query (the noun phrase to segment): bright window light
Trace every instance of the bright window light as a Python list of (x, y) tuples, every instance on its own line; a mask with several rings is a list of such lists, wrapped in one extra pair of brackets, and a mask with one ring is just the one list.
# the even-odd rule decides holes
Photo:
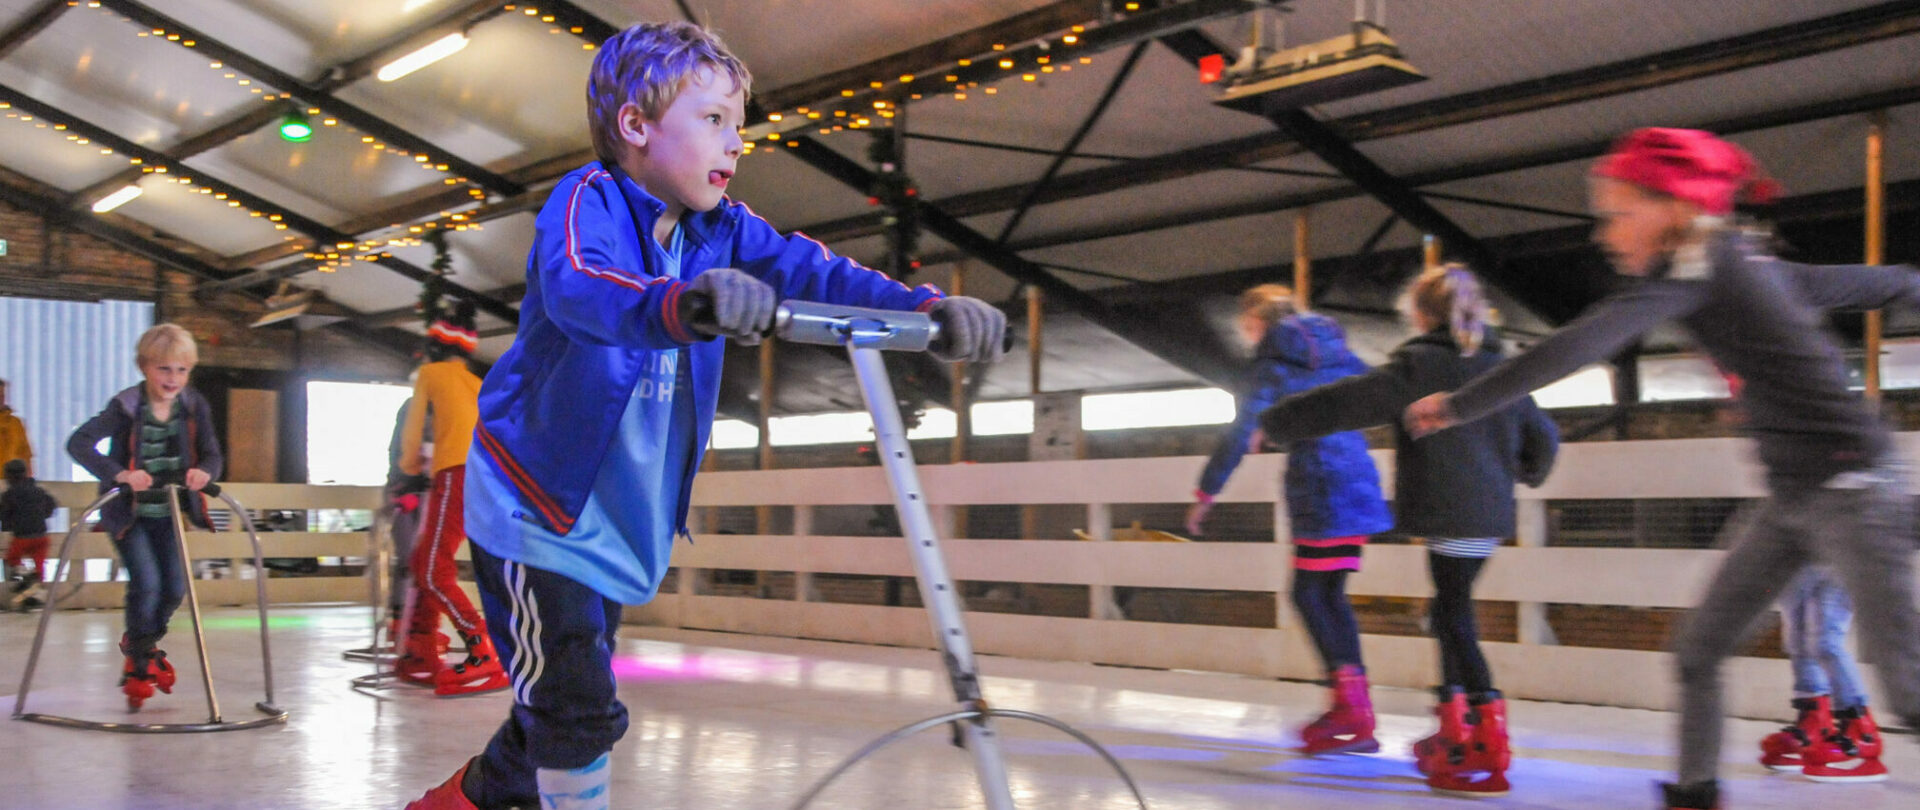
[(441, 38), (382, 67), (377, 71), (376, 76), (381, 82), (391, 82), (447, 57), (461, 50), (468, 44), (469, 40), (465, 33), (457, 32)]
[(1533, 397), (1541, 408), (1561, 408), (1614, 405), (1611, 370), (1606, 366), (1595, 364), (1533, 392)]
[(1236, 411), (1234, 397), (1222, 389), (1207, 388), (1151, 392), (1091, 395), (1082, 398), (1082, 430), (1095, 430), (1223, 424), (1233, 421)]
[(107, 213), (138, 197), (143, 193), (139, 186), (129, 184), (95, 202), (91, 208), (94, 213)]
[(308, 409), (307, 436), (309, 483), (349, 485), (384, 485), (388, 470), (388, 445), (402, 405), (412, 397), (412, 387), (405, 385), (313, 381), (307, 384)]
[(710, 447), (716, 450), (753, 448), (758, 446), (758, 428), (744, 420), (730, 419), (716, 419), (712, 424), (710, 436)]
[[(797, 446), (871, 441), (873, 437), (871, 418), (862, 411), (772, 418), (771, 423), (772, 445), (777, 446)], [(974, 436), (1027, 434), (1033, 431), (1033, 408), (1030, 400), (1014, 400), (980, 403), (972, 406)], [(716, 450), (758, 447), (758, 430), (751, 424), (742, 420), (718, 419), (713, 424), (710, 447)], [(923, 416), (920, 425), (908, 431), (909, 440), (953, 438), (957, 430), (953, 411), (942, 408), (931, 408)]]

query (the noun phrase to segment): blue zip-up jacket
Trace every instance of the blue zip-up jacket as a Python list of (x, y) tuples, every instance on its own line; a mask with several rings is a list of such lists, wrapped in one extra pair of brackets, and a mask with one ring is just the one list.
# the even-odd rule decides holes
[[(927, 309), (943, 295), (931, 286), (912, 288), (840, 256), (802, 234), (783, 235), (744, 205), (727, 199), (712, 211), (684, 213), (679, 224), (687, 241), (678, 279), (663, 273), (647, 243), (665, 206), (617, 168), (594, 162), (565, 176), (538, 215), (516, 340), (487, 374), (478, 396), (480, 416), (471, 453), (480, 453), (514, 485), (522, 516), (559, 535), (568, 533), (585, 503), (636, 385), (658, 351), (684, 348), (690, 355), (695, 421), (693, 470), (699, 468), (716, 408), (724, 346), (691, 331), (678, 317), (679, 298), (694, 275), (716, 267), (736, 267), (770, 284), (780, 297), (897, 310)], [(692, 474), (688, 474), (679, 493), (674, 525), (684, 532)], [(637, 550), (669, 538), (625, 538)]]
[[(1242, 458), (1262, 412), (1284, 397), (1368, 371), (1368, 366), (1347, 348), (1342, 330), (1330, 317), (1302, 312), (1279, 321), (1265, 335), (1255, 351), (1256, 358), (1238, 402), (1236, 420), (1222, 433), (1219, 443), (1202, 472), (1198, 488), (1210, 496), (1218, 493)], [(1372, 535), (1393, 529), (1393, 521), (1383, 498), (1377, 471), (1361, 433), (1348, 431), (1288, 443), (1284, 486), (1291, 532), (1295, 538), (1321, 539)]]

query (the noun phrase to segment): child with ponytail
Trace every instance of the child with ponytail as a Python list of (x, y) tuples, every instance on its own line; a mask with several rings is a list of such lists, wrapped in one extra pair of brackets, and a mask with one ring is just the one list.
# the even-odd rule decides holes
[(1474, 426), (1418, 441), (1397, 425), (1402, 408), (1428, 394), (1455, 387), (1498, 364), (1502, 355), (1480, 284), (1462, 265), (1448, 265), (1426, 271), (1413, 282), (1402, 305), (1405, 315), (1418, 334), (1395, 349), (1388, 363), (1364, 375), (1353, 377), (1280, 401), (1259, 416), (1268, 441), (1276, 444), (1382, 424), (1396, 424), (1396, 518), (1399, 532), (1425, 541), (1435, 593), (1428, 618), (1440, 649), (1443, 680), (1437, 691), (1440, 731), (1415, 744), (1417, 764), (1433, 790), (1458, 796), (1500, 796), (1509, 790), (1505, 706), (1479, 645), (1471, 589), (1487, 558), (1516, 525), (1513, 491), (1516, 480), (1538, 487), (1550, 471), (1558, 446), (1558, 428), (1526, 397)]

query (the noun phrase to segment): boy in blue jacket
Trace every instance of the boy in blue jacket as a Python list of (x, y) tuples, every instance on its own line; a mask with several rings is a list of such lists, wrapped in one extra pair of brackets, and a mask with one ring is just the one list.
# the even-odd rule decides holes
[[(707, 443), (718, 395), (723, 347), (712, 335), (757, 343), (782, 297), (931, 313), (944, 327), (943, 360), (989, 361), (998, 357), (1005, 316), (979, 299), (945, 297), (932, 287), (911, 288), (831, 252), (802, 234), (784, 235), (724, 193), (743, 148), (740, 132), (751, 75), (714, 35), (695, 24), (639, 24), (607, 40), (596, 55), (587, 86), (591, 136), (599, 159), (563, 178), (538, 217), (517, 339), (488, 374), (479, 393), (480, 420), (467, 464), (465, 517), (475, 571), (491, 635), (508, 669), (515, 701), (511, 714), (481, 754), (407, 808), (411, 810), (467, 810), (521, 806), (591, 810), (608, 807), (609, 752), (628, 727), (626, 708), (616, 699), (611, 663), (622, 606), (650, 601), (666, 571), (674, 536), (684, 533), (692, 480)], [(695, 332), (689, 304), (698, 297), (711, 303), (712, 323)]]

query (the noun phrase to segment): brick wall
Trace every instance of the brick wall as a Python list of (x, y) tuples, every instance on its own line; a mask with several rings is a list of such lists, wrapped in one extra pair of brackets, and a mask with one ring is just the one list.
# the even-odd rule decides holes
[(199, 344), (202, 367), (306, 372), (314, 376), (339, 379), (404, 380), (411, 366), (405, 359), (324, 329), (300, 334), (287, 329), (252, 329), (247, 325), (263, 311), (259, 302), (239, 293), (226, 293), (203, 301), (192, 294), (201, 280), (187, 273), (159, 266), (153, 261), (88, 235), (51, 225), (37, 215), (0, 203), (0, 238), (8, 239), (8, 254), (0, 259), (0, 285), (45, 282), (86, 286), (129, 299), (155, 302), (158, 320), (175, 322), (190, 330)]

